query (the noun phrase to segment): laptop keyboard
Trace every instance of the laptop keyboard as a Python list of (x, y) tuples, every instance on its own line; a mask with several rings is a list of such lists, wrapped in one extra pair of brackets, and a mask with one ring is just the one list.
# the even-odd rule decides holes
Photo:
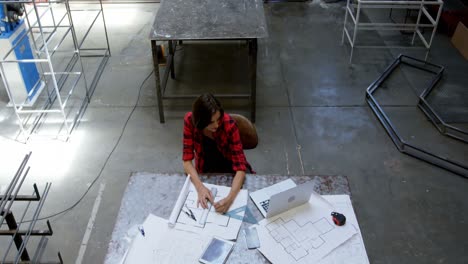
[(269, 199), (261, 202), (260, 203), (260, 204), (267, 213), (269, 206), (270, 199), (269, 201)]

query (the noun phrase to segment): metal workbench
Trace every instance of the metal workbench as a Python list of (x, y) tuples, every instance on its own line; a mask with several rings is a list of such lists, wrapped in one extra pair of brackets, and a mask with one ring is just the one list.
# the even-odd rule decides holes
[[(161, 4), (155, 18), (149, 37), (151, 41), (157, 97), (157, 101), (159, 109), (160, 122), (165, 123), (163, 100), (196, 98), (200, 94), (169, 95), (165, 93), (168, 79), (170, 73), (172, 79), (175, 79), (174, 60), (177, 45), (190, 45), (190, 41), (245, 41), (248, 47), (248, 62), (250, 85), (250, 89), (248, 93), (214, 94), (219, 98), (237, 98), (248, 99), (250, 103), (251, 121), (255, 123), (256, 94), (257, 39), (267, 37), (267, 28), (264, 15), (263, 2), (259, 0), (207, 0), (199, 1), (165, 0)], [(157, 52), (157, 41), (168, 42), (169, 53), (167, 57), (167, 64), (161, 79)]]

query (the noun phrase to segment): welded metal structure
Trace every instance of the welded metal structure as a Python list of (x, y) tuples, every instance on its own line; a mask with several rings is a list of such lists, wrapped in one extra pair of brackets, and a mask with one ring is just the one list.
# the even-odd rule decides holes
[[(28, 153), (24, 158), (21, 164), (4, 193), (0, 197), (0, 240), (4, 237), (11, 237), (7, 247), (1, 250), (3, 254), (1, 257), (1, 263), (9, 264), (10, 263), (63, 263), (60, 252), (58, 252), (58, 261), (52, 262), (42, 262), (42, 257), (47, 245), (48, 239), (53, 233), (49, 220), (46, 220), (47, 230), (36, 230), (35, 227), (38, 222), (39, 217), (52, 183), (46, 183), (41, 194), (36, 184), (33, 185), (34, 191), (32, 195), (19, 195), (20, 190), (29, 172), (30, 168), (27, 164), (32, 153)], [(12, 211), (13, 203), (20, 202), (28, 202), (19, 221), (16, 220)], [(31, 237), (41, 237), (32, 257), (30, 254), (32, 251), (28, 251), (28, 244), (33, 238)], [(34, 201), (36, 204), (32, 211), (32, 219), (28, 221), (24, 221), (27, 213), (31, 213), (29, 209)], [(9, 255), (14, 243), (17, 251)], [(13, 262), (7, 259), (13, 255)]]
[[(346, 38), (351, 47), (350, 64), (353, 58), (354, 48), (409, 48), (426, 49), (426, 61), (438, 25), (442, 10), (443, 4), (443, 0), (408, 0), (404, 1), (392, 0), (347, 0), (342, 37), (342, 45)], [(411, 45), (374, 45), (358, 44), (358, 35), (359, 31), (381, 31), (402, 31), (413, 32)], [(362, 16), (365, 9), (386, 9), (390, 10), (397, 9), (415, 10), (419, 13), (415, 22), (416, 23), (375, 22), (362, 22)], [(428, 39), (424, 36), (424, 30), (430, 30), (430, 35)], [(422, 45), (415, 45), (416, 36), (422, 43)], [(436, 10), (436, 17), (430, 14)]]
[(468, 165), (449, 159), (428, 150), (405, 141), (399, 133), (374, 96), (378, 89), (393, 72), (396, 69), (402, 64), (430, 73), (435, 75), (434, 76), (427, 89), (425, 89), (419, 97), (419, 101), (418, 106), (423, 105), (423, 111), (427, 114), (426, 109), (432, 109), (425, 99), (429, 92), (435, 87), (442, 77), (444, 67), (404, 55), (400, 55), (383, 73), (383, 74), (368, 87), (366, 93), (366, 100), (372, 110), (377, 117), (399, 151), (403, 153), (414, 157), (450, 171), (457, 174), (468, 178)]
[(464, 142), (468, 144), (468, 131), (447, 123), (443, 119), (440, 114), (438, 114), (434, 107), (433, 108), (427, 100), (430, 96), (431, 92), (433, 91), (436, 86), (437, 82), (440, 80), (441, 76), (435, 82), (435, 83), (427, 87), (419, 97), (418, 106), (433, 124), (442, 134)]
[[(17, 31), (19, 41), (0, 57), (0, 73), (12, 106), (19, 121), (18, 125), (26, 141), (40, 126), (47, 125), (44, 121), (46, 117), (55, 125), (59, 124), (59, 131), (55, 136), (63, 136), (67, 139), (85, 111), (99, 79), (110, 55), (105, 19), (101, 0), (97, 0), (87, 3), (86, 8), (76, 8), (74, 2), (67, 0), (51, 0), (47, 1), (29, 0), (15, 1), (23, 6), (25, 13), (23, 18), (24, 30)], [(14, 94), (14, 85), (11, 74), (6, 74), (6, 69), (13, 64), (21, 66), (29, 64), (35, 64), (39, 72), (38, 82), (44, 83), (44, 88), (34, 91), (35, 95), (34, 101), (30, 101), (31, 95), (20, 101)], [(74, 18), (84, 12), (93, 17), (85, 19), (92, 22), (83, 34), (77, 34), (74, 24)], [(29, 43), (34, 57), (24, 59), (14, 57), (15, 51), (21, 44), (22, 40), (24, 45)], [(103, 35), (102, 47), (94, 47), (98, 44), (87, 45), (89, 39), (96, 31), (96, 21), (100, 21), (101, 30), (99, 34)], [(91, 65), (98, 65), (97, 69), (87, 70), (86, 61), (89, 57), (100, 62), (92, 61)], [(12, 2), (8, 0), (0, 0), (0, 6)], [(86, 24), (82, 20), (79, 25)]]

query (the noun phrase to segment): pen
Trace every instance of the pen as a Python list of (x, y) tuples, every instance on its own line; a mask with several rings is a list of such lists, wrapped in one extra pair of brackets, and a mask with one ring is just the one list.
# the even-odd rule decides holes
[(145, 232), (142, 226), (139, 226), (138, 229), (142, 235), (143, 236), (145, 236)]

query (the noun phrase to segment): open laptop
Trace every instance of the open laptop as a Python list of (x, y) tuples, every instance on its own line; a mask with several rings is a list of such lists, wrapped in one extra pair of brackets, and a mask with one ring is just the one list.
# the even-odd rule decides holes
[(264, 217), (268, 218), (303, 204), (308, 202), (313, 192), (314, 182), (310, 181), (301, 185), (297, 185), (290, 179), (287, 180), (260, 190), (250, 193), (251, 199), (258, 208)]

